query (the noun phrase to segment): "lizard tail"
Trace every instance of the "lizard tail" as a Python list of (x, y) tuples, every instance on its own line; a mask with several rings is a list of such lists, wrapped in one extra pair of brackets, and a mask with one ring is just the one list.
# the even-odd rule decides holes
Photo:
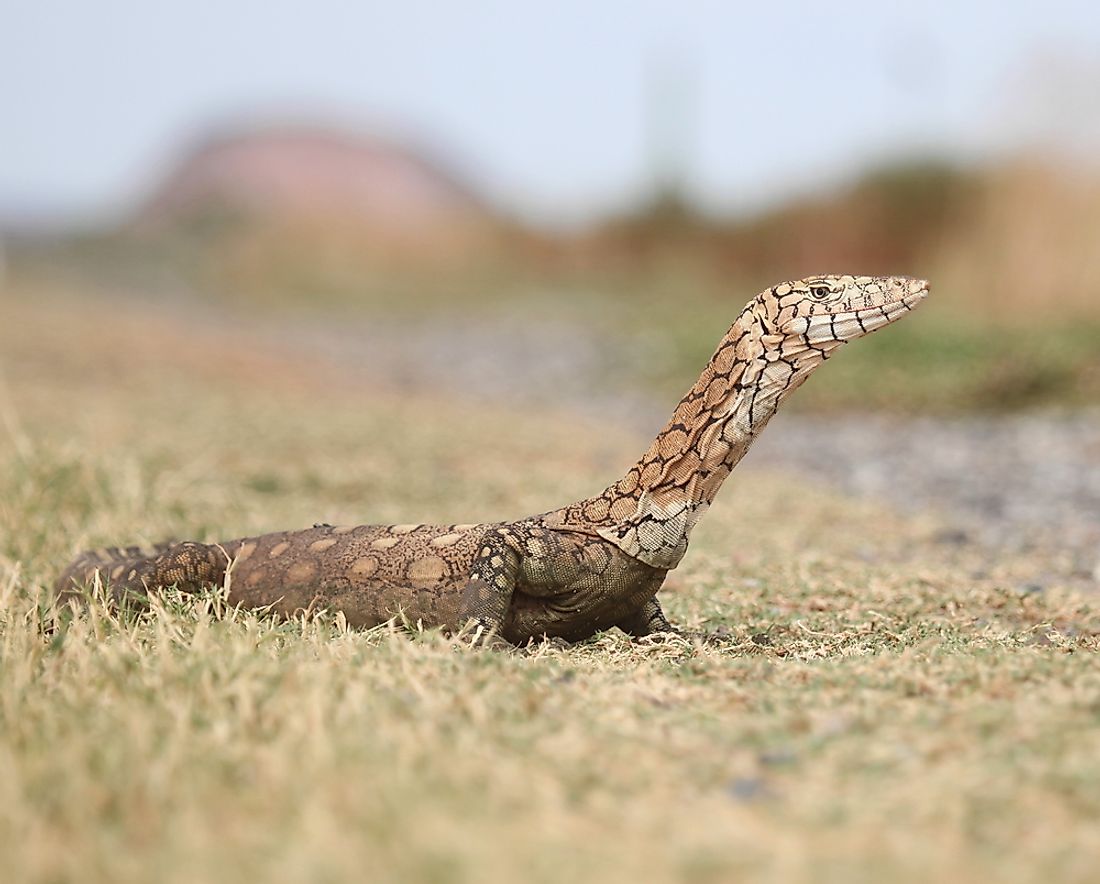
[(223, 578), (228, 556), (221, 546), (196, 543), (169, 541), (148, 546), (114, 547), (84, 552), (76, 557), (62, 573), (54, 584), (54, 595), (62, 601), (83, 595), (83, 590), (94, 584), (96, 577), (110, 588), (113, 597), (145, 595), (147, 590), (174, 585), (187, 589), (206, 583), (217, 583)]

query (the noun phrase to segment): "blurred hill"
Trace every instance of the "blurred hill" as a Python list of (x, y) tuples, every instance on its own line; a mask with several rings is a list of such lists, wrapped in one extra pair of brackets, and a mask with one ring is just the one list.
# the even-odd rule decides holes
[(210, 138), (188, 154), (136, 216), (133, 232), (209, 231), (213, 235), (227, 235), (243, 228), (290, 228), (311, 238), (355, 230), (375, 255), (400, 255), (419, 258), (427, 254), (452, 254), (479, 245), (496, 222), (489, 207), (438, 160), (412, 148), (375, 137), (316, 127), (282, 126), (226, 133)]

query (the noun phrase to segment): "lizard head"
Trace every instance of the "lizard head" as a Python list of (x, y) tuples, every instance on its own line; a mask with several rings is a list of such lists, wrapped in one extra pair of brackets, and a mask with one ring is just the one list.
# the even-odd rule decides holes
[(811, 345), (840, 344), (885, 326), (909, 312), (928, 295), (928, 283), (924, 280), (903, 277), (879, 276), (824, 275), (779, 284), (760, 295), (761, 320), (770, 333), (785, 338), (793, 337)]

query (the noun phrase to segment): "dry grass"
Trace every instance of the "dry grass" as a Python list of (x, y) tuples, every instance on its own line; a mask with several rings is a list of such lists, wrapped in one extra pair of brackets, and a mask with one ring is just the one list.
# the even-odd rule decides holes
[(435, 633), (349, 632), (336, 617), (284, 623), (225, 609), (224, 598), (168, 599), (140, 617), (120, 620), (99, 607), (56, 630), (41, 591), (76, 547), (184, 536), (218, 538), (321, 521), (475, 520), (534, 512), (590, 490), (628, 462), (641, 442), (563, 415), (511, 413), (347, 387), (320, 366), (296, 366), (215, 329), (186, 341), (157, 318), (137, 314), (119, 325), (94, 307), (7, 301), (0, 336), (0, 852), (7, 880), (719, 881), (743, 874), (774, 881), (1091, 880), (1100, 856), (1100, 612), (1091, 600), (1058, 591), (1022, 596), (1011, 589), (1041, 562), (984, 560), (976, 551), (935, 546), (932, 523), (911, 522), (784, 477), (749, 473), (732, 481), (668, 588), (666, 608), (682, 624), (728, 632), (723, 645), (632, 644), (615, 631), (575, 648), (535, 647), (524, 653), (467, 652)]
[(1100, 251), (1094, 246), (1100, 237), (1100, 177), (1080, 171), (1063, 170), (1037, 160), (1022, 161), (997, 169), (989, 175), (971, 218), (964, 219), (942, 237), (938, 247), (929, 257), (929, 271), (957, 290), (960, 309), (997, 317), (998, 324), (1017, 331), (1058, 318), (1095, 322), (1100, 313)]

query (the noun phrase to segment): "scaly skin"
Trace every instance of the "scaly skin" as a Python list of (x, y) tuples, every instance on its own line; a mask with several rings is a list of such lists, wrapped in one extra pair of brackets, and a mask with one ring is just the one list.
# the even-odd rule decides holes
[(622, 478), (597, 495), (556, 510), (515, 522), (485, 525), (317, 527), (215, 544), (182, 543), (84, 553), (58, 578), (57, 593), (68, 597), (100, 573), (117, 598), (175, 585), (189, 592), (205, 586), (228, 584), (230, 601), (248, 607), (269, 607), (281, 614), (321, 608), (343, 612), (351, 626), (369, 627), (399, 616), (454, 630), (472, 624), (476, 636), (498, 635), (515, 644), (546, 636), (576, 641), (613, 626), (639, 637), (672, 630), (655, 597), (666, 575), (684, 556), (691, 530), (713, 500), (722, 483), (781, 404), (839, 346), (902, 317), (928, 294), (925, 281), (894, 277), (821, 276), (778, 285), (753, 298), (733, 324), (700, 377), (641, 459)]

